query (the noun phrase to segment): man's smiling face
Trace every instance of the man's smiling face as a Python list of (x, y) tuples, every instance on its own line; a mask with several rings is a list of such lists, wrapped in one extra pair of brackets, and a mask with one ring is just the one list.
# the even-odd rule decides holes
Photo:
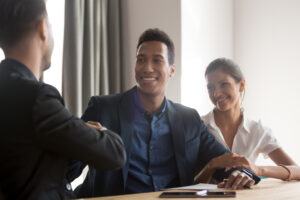
[(167, 83), (169, 79), (174, 73), (174, 65), (169, 65), (168, 56), (168, 50), (167, 46), (163, 43), (158, 41), (148, 41), (142, 43), (139, 47), (137, 51), (137, 56), (135, 68), (135, 76), (139, 90), (146, 95), (154, 96), (161, 95), (165, 96), (165, 91)]

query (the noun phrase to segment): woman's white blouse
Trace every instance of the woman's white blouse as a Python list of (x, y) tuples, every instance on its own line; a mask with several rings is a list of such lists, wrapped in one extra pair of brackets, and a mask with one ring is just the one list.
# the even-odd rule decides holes
[[(233, 141), (232, 149), (231, 151), (238, 154), (246, 156), (251, 162), (255, 163), (255, 162), (260, 152), (266, 157), (268, 157), (268, 154), (280, 147), (280, 146), (276, 139), (273, 135), (271, 129), (262, 125), (260, 121), (256, 121), (247, 119), (243, 111), (243, 120), (238, 129)], [(229, 149), (220, 130), (217, 126), (214, 119), (214, 115), (213, 110), (206, 115), (201, 117), (208, 129), (216, 138), (216, 139), (228, 149)]]

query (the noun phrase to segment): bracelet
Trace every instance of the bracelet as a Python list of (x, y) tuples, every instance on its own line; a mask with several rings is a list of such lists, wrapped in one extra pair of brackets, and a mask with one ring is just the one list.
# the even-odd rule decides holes
[(287, 166), (282, 164), (278, 164), (278, 166), (280, 166), (287, 170), (289, 174), (287, 179), (284, 179), (282, 180), (289, 181), (292, 179), (292, 175), (291, 171)]

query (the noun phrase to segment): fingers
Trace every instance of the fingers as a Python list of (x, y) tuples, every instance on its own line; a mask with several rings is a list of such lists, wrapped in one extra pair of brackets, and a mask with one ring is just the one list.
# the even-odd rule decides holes
[(234, 167), (229, 166), (225, 168), (225, 172), (226, 172), (232, 169), (233, 168), (235, 167), (233, 166)]
[(225, 184), (225, 188), (231, 188), (231, 187), (233, 184), (235, 180), (239, 173), (237, 172), (240, 172), (236, 170), (232, 172), (228, 179), (228, 180)]
[(232, 172), (232, 173), (229, 178), (227, 182), (224, 186), (225, 188), (240, 189), (247, 187), (249, 188), (254, 184), (254, 180), (253, 180), (246, 174), (242, 172), (235, 170), (237, 171)]
[(85, 123), (87, 124), (87, 125), (92, 128), (97, 130), (101, 130), (103, 128), (101, 124), (99, 122), (89, 121)]
[(240, 167), (247, 168), (249, 169), (250, 167), (248, 162), (246, 162), (248, 161), (243, 158), (245, 157), (236, 157), (235, 159), (231, 161), (231, 162), (227, 167), (231, 169), (231, 168), (235, 168)]
[(102, 127), (102, 125), (98, 122), (93, 121), (89, 121), (85, 123), (89, 124)]
[(240, 173), (239, 173), (234, 180), (232, 185), (231, 188), (234, 189), (239, 189), (243, 188), (244, 185), (241, 184), (246, 180), (248, 180), (247, 177), (247, 175)]
[(255, 184), (255, 181), (254, 180), (250, 178), (250, 179), (245, 185), (245, 187), (250, 188)]
[(239, 186), (238, 185), (238, 189), (246, 188), (250, 188), (253, 184), (254, 186), (255, 181), (248, 176), (246, 175), (242, 180)]
[(225, 188), (226, 182), (228, 181), (224, 181), (222, 182), (217, 185), (219, 189), (220, 188)]

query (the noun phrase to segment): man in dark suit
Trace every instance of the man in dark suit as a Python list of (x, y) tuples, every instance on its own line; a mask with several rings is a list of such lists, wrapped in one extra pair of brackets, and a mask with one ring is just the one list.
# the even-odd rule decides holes
[[(79, 160), (101, 170), (110, 170), (122, 167), (126, 159), (126, 155), (122, 140), (118, 135), (112, 132), (101, 130), (96, 130), (86, 125), (82, 120), (75, 117), (64, 107), (63, 100), (58, 91), (53, 87), (38, 81), (42, 72), (50, 66), (53, 43), (51, 28), (49, 24), (44, 0), (0, 0), (0, 47), (4, 50), (5, 58), (0, 65), (0, 189), (3, 198), (10, 199), (68, 199), (74, 197), (70, 183), (72, 178), (68, 172), (68, 165), (71, 160)], [(89, 126), (101, 129), (96, 123)]]
[[(109, 195), (155, 191), (169, 187), (189, 185), (194, 183), (194, 178), (200, 167), (206, 165), (211, 159), (229, 152), (208, 132), (196, 110), (172, 102), (165, 97), (165, 93), (167, 82), (173, 75), (175, 70), (174, 61), (174, 46), (167, 34), (157, 29), (148, 29), (141, 35), (137, 46), (137, 56), (135, 68), (135, 75), (137, 86), (124, 93), (106, 96), (96, 96), (91, 98), (87, 109), (82, 117), (86, 121), (96, 121), (120, 134), (125, 144), (128, 159), (126, 165), (119, 171), (99, 171), (91, 168), (83, 184), (76, 189), (78, 197), (85, 197)], [(226, 174), (223, 169), (214, 175), (220, 181), (229, 176), (229, 184), (225, 187), (239, 188), (246, 186), (250, 187), (254, 182), (253, 177), (258, 178), (244, 169), (238, 169)], [(101, 114), (108, 113), (108, 115)]]

